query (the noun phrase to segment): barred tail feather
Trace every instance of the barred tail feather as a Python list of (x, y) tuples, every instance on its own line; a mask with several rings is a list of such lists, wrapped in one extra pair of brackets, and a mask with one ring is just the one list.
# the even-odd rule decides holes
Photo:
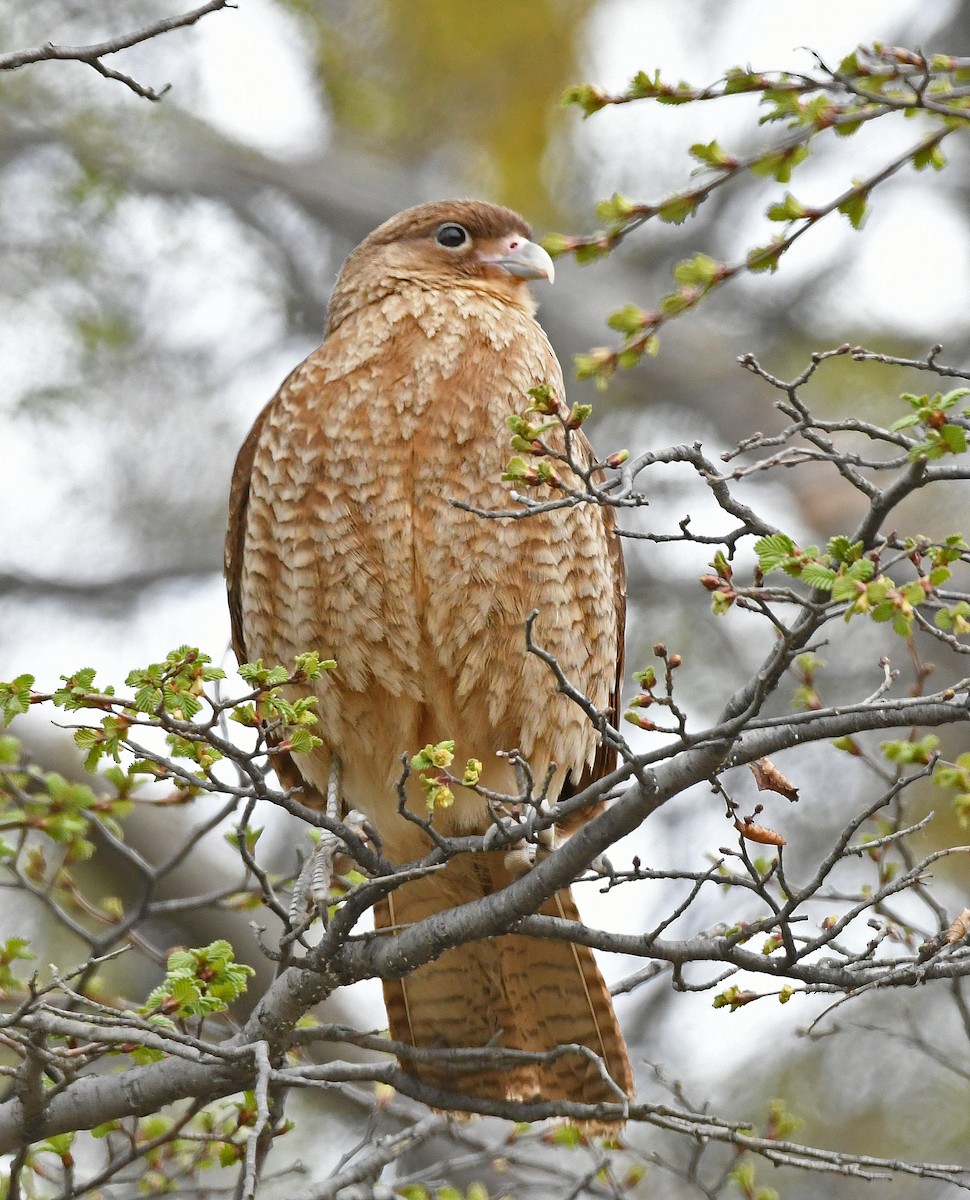
[[(617, 1102), (620, 1093), (632, 1094), (632, 1071), (608, 992), (590, 949), (564, 940), (508, 935), (467, 944), (448, 951), (403, 979), (383, 982), (391, 1037), (408, 1045), (431, 1048), (501, 1046), (543, 1053), (571, 1043), (586, 1046), (596, 1058), (580, 1053), (560, 1054), (545, 1063), (502, 1069), (455, 1069), (401, 1059), (404, 1070), (431, 1086), (484, 1099), (569, 1100), (586, 1103)], [(439, 874), (404, 885), (375, 910), (378, 929), (410, 924), (449, 907), (478, 898), (510, 882), (500, 854), (456, 858)], [(541, 912), (574, 921), (580, 918), (571, 894), (567, 889), (548, 901)]]

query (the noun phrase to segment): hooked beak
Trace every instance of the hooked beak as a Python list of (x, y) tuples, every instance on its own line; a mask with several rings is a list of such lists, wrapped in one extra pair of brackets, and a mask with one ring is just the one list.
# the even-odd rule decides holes
[(550, 283), (554, 283), (555, 269), (551, 257), (540, 245), (523, 238), (513, 240), (505, 254), (483, 260), (491, 264), (501, 268), (511, 275), (525, 279), (547, 279)]

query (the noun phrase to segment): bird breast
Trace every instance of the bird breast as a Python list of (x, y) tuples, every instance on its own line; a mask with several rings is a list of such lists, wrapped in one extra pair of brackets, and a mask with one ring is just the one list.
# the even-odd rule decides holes
[[(367, 808), (358, 792), (391, 788), (400, 770), (400, 754), (446, 738), (456, 738), (459, 755), (495, 763), (496, 751), (520, 747), (540, 774), (551, 761), (574, 771), (591, 761), (596, 736), (580, 712), (559, 694), (545, 665), (525, 652), (524, 621), (538, 608), (537, 637), (599, 707), (607, 706), (618, 650), (611, 568), (603, 513), (595, 505), (564, 509), (525, 520), (489, 519), (461, 509), (453, 500), (485, 511), (510, 509), (510, 498), (500, 476), (511, 453), (506, 418), (528, 406), (527, 389), (546, 382), (562, 395), (561, 370), (544, 334), (529, 313), (469, 288), (440, 293), (413, 286), (353, 313), (284, 384), (268, 417), (254, 464), (243, 586), (257, 653), (283, 663), (311, 648), (337, 660), (339, 668), (318, 685), (321, 737), (359, 764), (344, 762), (350, 801)], [(494, 784), (513, 784), (507, 766), (486, 767)], [(323, 773), (329, 760), (325, 746), (315, 774)]]

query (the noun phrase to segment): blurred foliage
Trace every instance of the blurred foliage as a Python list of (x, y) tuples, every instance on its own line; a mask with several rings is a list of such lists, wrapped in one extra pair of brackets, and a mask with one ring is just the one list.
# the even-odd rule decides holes
[(553, 126), (562, 119), (554, 106), (558, 94), (576, 77), (584, 22), (595, 6), (592, 0), (496, 0), (483, 7), (447, 0), (363, 0), (279, 0), (307, 20), (313, 32), (320, 83), (343, 136), (405, 163), (431, 154), (440, 157), (446, 173), (470, 176), (470, 182), (494, 199), (527, 212), (537, 220), (550, 218), (555, 206), (546, 191), (543, 164)]

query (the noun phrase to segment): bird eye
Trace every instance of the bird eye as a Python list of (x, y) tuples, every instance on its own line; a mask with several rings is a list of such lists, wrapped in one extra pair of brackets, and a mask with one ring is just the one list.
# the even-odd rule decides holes
[(439, 227), (436, 234), (436, 240), (439, 245), (451, 249), (459, 248), (469, 240), (468, 231), (458, 223), (446, 223)]

